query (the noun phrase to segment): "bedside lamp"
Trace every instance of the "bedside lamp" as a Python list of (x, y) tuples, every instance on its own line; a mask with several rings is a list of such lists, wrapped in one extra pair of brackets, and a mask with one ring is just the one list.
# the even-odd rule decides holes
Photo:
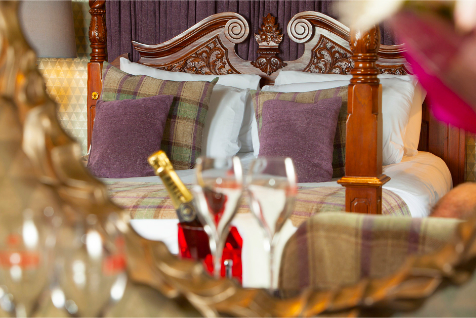
[(72, 1), (29, 1), (23, 1), (20, 5), (19, 11), (20, 21), (25, 36), (30, 45), (36, 51), (38, 58), (77, 58), (72, 6)]

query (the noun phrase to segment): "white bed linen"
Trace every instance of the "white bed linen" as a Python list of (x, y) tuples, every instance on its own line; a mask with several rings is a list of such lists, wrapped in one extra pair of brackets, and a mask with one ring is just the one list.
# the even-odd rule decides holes
[[(382, 163), (385, 165), (401, 162), (404, 155), (416, 155), (420, 133), (422, 107), (423, 99), (419, 89), (417, 89), (417, 81), (399, 79), (394, 76), (393, 78), (383, 78), (379, 80), (382, 85), (382, 107), (381, 111), (382, 125)], [(334, 80), (332, 81), (315, 82), (278, 85), (267, 85), (262, 88), (262, 92), (280, 92), (284, 93), (297, 92), (307, 92), (341, 87), (349, 85), (349, 80)], [(252, 132), (254, 154), (259, 154), (259, 140), (257, 123), (255, 123)], [(417, 116), (416, 120), (418, 124), (417, 129), (409, 125), (411, 116)], [(416, 144), (409, 142), (416, 139)], [(404, 143), (408, 138), (409, 144)], [(348, 77), (343, 75), (330, 75), (338, 76)], [(412, 124), (416, 121), (412, 118)], [(409, 131), (407, 136), (407, 126)], [(410, 150), (410, 146), (415, 147)]]
[[(419, 152), (417, 156), (406, 157), (398, 164), (384, 166), (383, 172), (392, 179), (383, 187), (399, 195), (407, 204), (413, 217), (424, 217), (428, 215), (431, 207), (445, 194), (452, 188), (452, 181), (450, 172), (443, 160), (433, 154), (425, 152)], [(256, 287), (265, 288), (269, 286), (268, 253), (265, 249), (262, 231), (252, 213), (237, 215), (232, 223), (238, 230), (243, 239), (242, 259), (243, 267), (243, 285), (247, 287)], [(178, 254), (177, 227), (178, 220), (148, 220), (131, 220), (131, 224), (136, 231), (147, 239), (164, 241), (172, 253)], [(277, 280), (278, 268), (282, 252), (285, 243), (297, 228), (288, 220), (283, 229), (282, 234), (275, 251), (275, 275)], [(193, 170), (176, 171), (184, 183), (193, 183), (195, 179)], [(117, 180), (144, 182), (159, 182), (158, 177), (143, 177), (145, 178), (107, 179), (112, 181)], [(254, 158), (252, 153), (240, 154), (245, 172)], [(301, 186), (315, 187), (330, 186), (338, 186), (336, 181), (321, 183), (300, 183)], [(256, 244), (256, 242), (263, 242), (263, 244)]]

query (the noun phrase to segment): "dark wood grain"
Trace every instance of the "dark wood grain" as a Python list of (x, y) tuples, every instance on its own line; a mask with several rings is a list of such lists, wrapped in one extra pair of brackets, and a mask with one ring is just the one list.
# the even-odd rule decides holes
[(263, 18), (263, 23), (259, 32), (255, 34), (255, 38), (258, 44), (258, 49), (257, 51), (259, 55), (255, 61), (251, 62), (252, 65), (268, 75), (274, 73), (287, 65), (278, 55), (280, 52), (279, 45), (283, 39), (283, 35), (275, 18), (270, 13), (267, 16)]
[(90, 62), (88, 64), (87, 98), (87, 146), (89, 151), (91, 143), (93, 127), (95, 115), (95, 109), (96, 103), (100, 96), (102, 89), (102, 66), (107, 57), (106, 50), (106, 39), (105, 8), (105, 0), (89, 0), (91, 19), (89, 33), (90, 45), (92, 49)]
[(440, 122), (429, 113), (428, 136), (428, 151), (443, 159), (447, 165), (451, 173), (454, 186), (464, 182), (465, 172), (465, 161), (466, 157), (465, 142), (465, 132), (462, 130)]
[(91, 19), (90, 25), (89, 32), (90, 45), (92, 49), (91, 55), (91, 62), (101, 62), (105, 61), (107, 57), (106, 50), (106, 31), (105, 12), (106, 14), (105, 5), (105, 0), (89, 0)]
[(88, 71), (87, 108), (87, 114), (88, 122), (87, 120), (88, 132), (87, 138), (88, 144), (88, 152), (90, 147), (92, 138), (92, 134), (95, 116), (95, 111), (96, 103), (99, 99), (102, 88), (101, 73), (102, 67), (102, 63), (96, 62), (89, 62), (88, 65)]
[(141, 58), (154, 58), (167, 57), (184, 49), (198, 41), (200, 43), (202, 38), (204, 38), (211, 33), (217, 33), (216, 30), (221, 30), (229, 41), (233, 43), (240, 43), (246, 39), (249, 33), (249, 26), (245, 19), (239, 14), (231, 12), (225, 12), (223, 13), (218, 13), (206, 18), (170, 40), (156, 45), (148, 45), (133, 41), (132, 42), (135, 49), (140, 52)]
[(382, 120), (381, 116), (382, 102), (382, 89), (377, 76), (380, 72), (376, 64), (380, 42), (380, 31), (377, 26), (364, 33), (359, 30), (352, 30), (350, 43), (354, 65), (351, 70), (352, 78), (349, 86), (348, 109), (346, 140), (346, 175), (337, 182), (346, 187), (346, 211), (373, 214), (381, 214), (382, 187), (390, 178), (382, 174)]
[(421, 125), (420, 138), (418, 148), (419, 151), (429, 151), (429, 141), (430, 137), (429, 133), (430, 123), (430, 114), (428, 106), (426, 100), (425, 100), (422, 106), (422, 121)]

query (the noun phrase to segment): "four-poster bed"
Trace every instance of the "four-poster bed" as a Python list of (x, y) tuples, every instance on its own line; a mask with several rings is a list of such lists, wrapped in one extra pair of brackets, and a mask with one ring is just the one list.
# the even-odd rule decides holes
[[(402, 310), (413, 310), (422, 304), (423, 300), (446, 287), (468, 281), (474, 271), (475, 241), (475, 215), (458, 225), (453, 241), (449, 242), (433, 254), (410, 258), (394, 273), (383, 278), (366, 278), (354, 284), (329, 290), (308, 290), (293, 298), (281, 299), (271, 296), (264, 290), (244, 289), (228, 279), (217, 280), (206, 274), (204, 268), (196, 263), (178, 259), (171, 255), (163, 243), (150, 241), (141, 237), (131, 228), (129, 214), (123, 211), (110, 200), (104, 184), (92, 176), (79, 161), (80, 151), (79, 146), (61, 127), (56, 114), (57, 105), (48, 95), (45, 89), (44, 80), (38, 72), (35, 55), (23, 37), (16, 16), (19, 2), (9, 1), (0, 3), (0, 16), (5, 23), (0, 26), (6, 48), (1, 52), (4, 66), (8, 65), (11, 72), (2, 73), (2, 80), (13, 85), (2, 86), (2, 97), (1, 110), (7, 119), (0, 133), (2, 137), (2, 164), (7, 168), (1, 179), (7, 186), (3, 188), (4, 213), (19, 215), (27, 207), (30, 213), (44, 214), (53, 207), (61, 216), (70, 214), (82, 219), (96, 216), (99, 230), (107, 230), (109, 225), (115, 226), (123, 235), (127, 262), (121, 265), (127, 266), (128, 287), (137, 285), (155, 290), (149, 302), (164, 304), (163, 296), (177, 301), (174, 313), (181, 315), (198, 313), (183, 310), (190, 309), (185, 299), (204, 316), (308, 316), (337, 314), (343, 316), (397, 314)], [(124, 293), (124, 300), (131, 314), (137, 314), (138, 307), (137, 294), (134, 290)], [(455, 291), (447, 288), (452, 294), (446, 300), (461, 306), (461, 302), (455, 302)], [(51, 307), (46, 306), (41, 313), (46, 316), (51, 315)], [(469, 298), (468, 305), (473, 302), (467, 289), (459, 288)], [(14, 194), (21, 194), (21, 200), (11, 200)], [(164, 308), (155, 307), (149, 313), (156, 316), (156, 311)], [(432, 299), (444, 304), (445, 300), (436, 296)], [(101, 9), (99, 4), (93, 11)], [(130, 313), (119, 310), (119, 314)]]
[[(382, 187), (390, 178), (382, 173), (382, 142), (381, 91), (377, 74), (404, 75), (410, 73), (411, 68), (406, 62), (402, 54), (404, 49), (401, 45), (380, 45), (380, 31), (376, 27), (364, 33), (357, 30), (351, 30), (336, 20), (317, 12), (304, 12), (296, 14), (288, 24), (287, 33), (293, 41), (305, 44), (305, 51), (302, 57), (294, 61), (282, 61), (278, 55), (280, 42), (283, 36), (271, 15), (266, 16), (259, 33), (255, 37), (259, 44), (258, 57), (255, 61), (242, 60), (235, 52), (235, 45), (245, 40), (249, 34), (249, 26), (245, 19), (237, 13), (226, 12), (210, 16), (168, 41), (155, 45), (149, 45), (133, 42), (134, 49), (140, 52), (139, 63), (162, 70), (200, 74), (256, 74), (262, 76), (262, 84), (272, 84), (280, 71), (299, 71), (310, 73), (353, 74), (349, 86), (345, 174), (338, 182), (346, 188), (345, 210), (351, 212), (381, 214)], [(439, 123), (429, 115), (427, 107), (423, 105), (419, 150), (430, 152), (442, 158), (450, 169), (454, 185), (463, 182), (465, 157), (464, 132)], [(106, 58), (106, 37), (104, 1), (91, 1), (91, 11), (92, 18), (89, 36), (92, 48), (91, 61), (88, 66), (88, 148), (91, 143), (91, 138), (95, 114), (95, 105), (101, 91), (101, 67)], [(119, 67), (119, 57), (111, 63)]]

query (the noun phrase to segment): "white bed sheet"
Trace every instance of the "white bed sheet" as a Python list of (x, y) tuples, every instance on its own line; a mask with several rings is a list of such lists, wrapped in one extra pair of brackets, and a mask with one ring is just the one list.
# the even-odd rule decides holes
[[(423, 217), (428, 216), (431, 207), (445, 194), (452, 188), (452, 179), (448, 168), (442, 159), (430, 153), (420, 151), (416, 156), (403, 158), (402, 162), (384, 167), (382, 171), (392, 179), (383, 187), (399, 195), (407, 204), (413, 217)], [(232, 223), (238, 230), (243, 239), (242, 259), (243, 267), (243, 286), (248, 287), (265, 288), (269, 286), (269, 279), (268, 252), (264, 244), (256, 244), (256, 242), (263, 242), (264, 235), (255, 218), (250, 214), (238, 214)], [(177, 238), (178, 234), (177, 227), (178, 220), (131, 220), (131, 224), (136, 231), (147, 239), (164, 241), (172, 253), (178, 254), (178, 247)], [(288, 220), (282, 231), (282, 235), (277, 245), (275, 252), (274, 272), (277, 280), (279, 262), (285, 243), (297, 228)], [(184, 183), (195, 183), (195, 176), (193, 170), (176, 171)], [(240, 154), (239, 153), (245, 172), (254, 158), (252, 153)], [(158, 177), (146, 177), (144, 178), (112, 179), (107, 180), (122, 180), (142, 182), (159, 182)], [(321, 183), (300, 183), (301, 186), (315, 187), (330, 186), (338, 186), (336, 181)]]
[[(404, 156), (400, 163), (389, 165), (383, 167), (383, 173), (392, 179), (382, 187), (399, 195), (407, 204), (410, 210), (412, 217), (424, 217), (428, 216), (432, 206), (452, 188), (452, 179), (450, 171), (444, 161), (440, 158), (430, 153), (421, 151), (415, 156)], [(336, 181), (321, 183), (300, 183), (301, 186), (317, 187), (328, 186), (337, 186)]]
[[(155, 176), (151, 176), (149, 177), (122, 178), (108, 178), (102, 180), (113, 181), (139, 182), (162, 183), (159, 177)], [(194, 184), (196, 180), (195, 175), (195, 169), (191, 169), (187, 170), (175, 170), (183, 183), (188, 184)], [(251, 163), (255, 157), (252, 151), (248, 153), (238, 153), (237, 155), (241, 160), (244, 171), (247, 171)]]

